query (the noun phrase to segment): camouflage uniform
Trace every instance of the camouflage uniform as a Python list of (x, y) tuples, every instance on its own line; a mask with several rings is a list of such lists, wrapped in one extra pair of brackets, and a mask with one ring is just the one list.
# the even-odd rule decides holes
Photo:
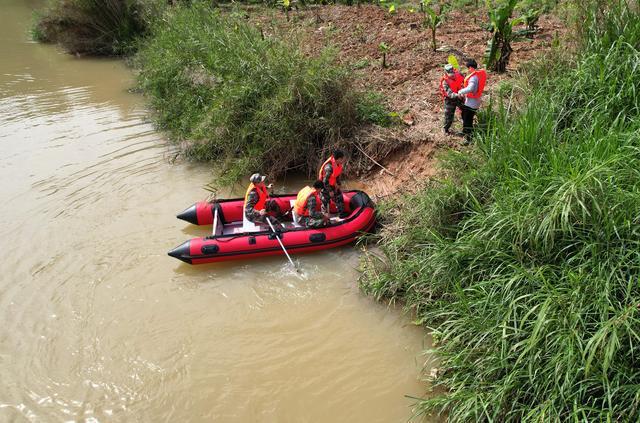
[(256, 189), (252, 189), (248, 194), (247, 199), (244, 210), (245, 215), (248, 220), (254, 223), (266, 223), (266, 217), (269, 216), (272, 222), (277, 222), (277, 218), (273, 217), (273, 212), (277, 213), (280, 210), (276, 202), (272, 200), (267, 200), (265, 204), (265, 209), (268, 213), (264, 215), (260, 215), (259, 211), (255, 210), (255, 206), (259, 200), (259, 196)]
[(444, 129), (445, 133), (449, 133), (449, 131), (453, 123), (455, 117), (455, 113), (456, 109), (462, 107), (462, 101), (458, 97), (456, 93), (450, 88), (446, 80), (442, 82), (442, 86), (445, 91), (447, 96), (444, 100)]
[(299, 218), (300, 224), (306, 227), (313, 228), (325, 227), (328, 223), (324, 221), (324, 214), (320, 211), (317, 210), (317, 200), (315, 195), (310, 195), (307, 199), (306, 204), (306, 208), (309, 212), (309, 216), (302, 216)]
[(329, 211), (331, 197), (330, 192), (334, 194), (333, 200), (340, 215), (344, 212), (344, 202), (342, 193), (339, 187), (341, 176), (337, 177), (336, 186), (331, 186), (329, 182), (331, 176), (333, 172), (332, 164), (329, 161), (324, 168), (324, 176), (322, 181), (324, 185), (320, 195), (322, 202), (322, 211), (328, 213)]

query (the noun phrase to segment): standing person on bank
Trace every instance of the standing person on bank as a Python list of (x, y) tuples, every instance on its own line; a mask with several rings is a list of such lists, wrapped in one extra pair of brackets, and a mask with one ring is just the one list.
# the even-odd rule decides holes
[(465, 138), (465, 144), (471, 143), (473, 134), (473, 122), (475, 115), (481, 104), (481, 97), (485, 86), (487, 75), (485, 69), (477, 69), (477, 62), (473, 59), (468, 59), (465, 64), (469, 71), (468, 75), (464, 79), (463, 87), (458, 93), (459, 99), (464, 99), (464, 103), (461, 108), (462, 109), (463, 131)]
[(440, 81), (440, 92), (444, 101), (444, 125), (443, 129), (445, 134), (450, 134), (450, 129), (454, 120), (456, 108), (462, 108), (462, 102), (458, 95), (459, 90), (463, 87), (464, 77), (451, 64), (447, 64), (443, 67), (445, 72)]
[(329, 221), (329, 216), (321, 211), (321, 201), (320, 199), (321, 191), (324, 187), (323, 181), (318, 180), (314, 182), (313, 187), (305, 186), (298, 194), (294, 206), (296, 214), (298, 215), (300, 224), (308, 228), (317, 228), (326, 226)]
[(341, 190), (340, 191), (341, 181), (340, 176), (343, 170), (343, 166), (345, 158), (344, 152), (340, 150), (335, 150), (331, 156), (324, 162), (320, 168), (318, 178), (324, 185), (321, 195), (323, 212), (328, 214), (330, 210), (330, 202), (333, 201), (341, 218), (347, 217), (344, 211), (344, 202)]
[[(272, 188), (272, 185), (265, 186), (264, 179), (265, 181), (266, 176), (255, 173), (250, 178), (250, 183), (245, 195), (244, 212), (246, 219), (254, 223), (266, 223), (266, 219), (270, 211), (279, 214), (279, 208), (276, 202), (269, 199), (268, 189)], [(271, 217), (272, 222), (277, 222), (277, 218)]]

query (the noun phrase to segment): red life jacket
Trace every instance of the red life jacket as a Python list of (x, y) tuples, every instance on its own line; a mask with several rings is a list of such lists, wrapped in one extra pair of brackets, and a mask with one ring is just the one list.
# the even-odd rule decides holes
[(324, 173), (325, 173), (324, 169), (326, 165), (330, 162), (332, 166), (333, 171), (329, 179), (330, 186), (335, 187), (336, 185), (337, 179), (341, 174), (343, 169), (343, 165), (337, 163), (333, 156), (332, 156), (324, 162), (320, 168), (319, 173), (318, 179), (324, 182)]
[(307, 207), (307, 201), (310, 196), (313, 195), (316, 197), (316, 211), (319, 211), (321, 202), (318, 194), (314, 188), (306, 186), (298, 194), (296, 200), (294, 204), (295, 211), (298, 216), (309, 216), (310, 213)]
[(478, 87), (476, 93), (469, 93), (465, 95), (469, 98), (479, 98), (481, 97), (485, 87), (487, 76), (485, 69), (476, 69), (467, 76), (464, 80), (464, 87), (467, 88), (470, 78), (474, 76), (474, 75), (478, 77)]
[(454, 75), (450, 76), (446, 73), (441, 77), (440, 84), (439, 88), (443, 99), (447, 98), (447, 94), (443, 84), (446, 81), (450, 89), (455, 93), (456, 93), (461, 89), (464, 82), (464, 79), (460, 73), (456, 70), (454, 70)]
[(251, 182), (246, 192), (245, 197), (244, 205), (246, 209), (246, 207), (248, 196), (251, 190), (255, 189), (258, 194), (259, 198), (254, 208), (257, 211), (264, 210), (266, 202), (268, 198), (268, 194), (266, 186), (262, 183), (256, 185)]

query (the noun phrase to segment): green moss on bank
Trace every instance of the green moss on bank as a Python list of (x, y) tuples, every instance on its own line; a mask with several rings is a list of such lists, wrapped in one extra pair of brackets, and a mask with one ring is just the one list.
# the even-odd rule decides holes
[(420, 402), (420, 412), (446, 411), (449, 422), (510, 421), (638, 421), (640, 417), (640, 165), (640, 103), (636, 94), (640, 88), (640, 19), (636, 1), (630, 9), (617, 2), (602, 10), (589, 9), (583, 50), (574, 68), (560, 68), (533, 88), (524, 107), (515, 115), (498, 106), (488, 114), (488, 129), (477, 138), (477, 150), (472, 154), (454, 153), (446, 160), (449, 178), (434, 183), (422, 194), (402, 198), (393, 210), (394, 221), (381, 234), (382, 259), (368, 256), (362, 280), (363, 289), (379, 298), (404, 301), (433, 332), (442, 366), (435, 384), (445, 387), (448, 393)]

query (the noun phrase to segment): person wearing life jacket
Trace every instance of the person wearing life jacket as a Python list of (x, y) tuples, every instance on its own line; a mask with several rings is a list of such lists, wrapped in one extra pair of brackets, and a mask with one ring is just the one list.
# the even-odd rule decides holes
[(314, 182), (312, 187), (307, 186), (300, 190), (295, 201), (294, 206), (295, 213), (299, 216), (299, 223), (308, 228), (316, 228), (326, 226), (329, 221), (328, 215), (322, 212), (320, 194), (324, 186), (323, 182), (319, 180)]
[(450, 134), (450, 129), (454, 120), (456, 109), (462, 107), (462, 102), (458, 96), (458, 92), (462, 88), (464, 77), (450, 64), (446, 64), (444, 67), (445, 74), (441, 77), (439, 89), (444, 102), (444, 125), (443, 129), (445, 134)]
[(335, 150), (331, 156), (320, 167), (318, 175), (318, 179), (322, 181), (324, 185), (321, 194), (323, 212), (328, 214), (330, 209), (330, 202), (333, 201), (341, 218), (346, 217), (344, 210), (344, 202), (341, 190), (340, 191), (341, 181), (340, 176), (342, 172), (345, 158), (344, 152), (340, 150)]
[(475, 115), (481, 104), (481, 99), (486, 83), (487, 75), (485, 69), (477, 69), (477, 62), (473, 59), (466, 60), (466, 67), (470, 70), (464, 80), (463, 87), (458, 93), (459, 98), (465, 100), (462, 109), (463, 131), (466, 139), (465, 144), (471, 143), (473, 132), (473, 122)]
[[(248, 220), (255, 223), (266, 223), (266, 217), (272, 212), (278, 212), (279, 207), (275, 201), (269, 199), (268, 189), (272, 188), (272, 185), (265, 186), (264, 179), (265, 181), (266, 176), (255, 173), (250, 177), (250, 183), (245, 195), (244, 209), (244, 213), (247, 219)], [(276, 220), (272, 216), (272, 221)]]

